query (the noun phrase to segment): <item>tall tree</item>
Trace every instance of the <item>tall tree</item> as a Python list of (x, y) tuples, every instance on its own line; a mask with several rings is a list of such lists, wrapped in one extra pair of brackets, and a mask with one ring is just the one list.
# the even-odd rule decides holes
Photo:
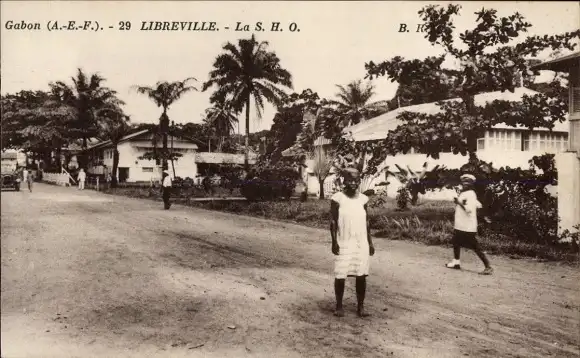
[(333, 101), (338, 107), (338, 111), (342, 112), (345, 123), (341, 123), (343, 127), (349, 126), (385, 112), (388, 110), (388, 102), (383, 100), (371, 102), (371, 99), (376, 95), (374, 86), (370, 81), (363, 84), (362, 80), (355, 80), (345, 86), (337, 85), (339, 91), (336, 95), (339, 101)]
[[(395, 64), (401, 64), (401, 70), (409, 73), (398, 77), (398, 81), (400, 81), (396, 92), (393, 98), (388, 103), (389, 110), (412, 105), (435, 102), (457, 97), (455, 89), (458, 84), (452, 73), (442, 66), (446, 56), (428, 57), (423, 60), (404, 61), (403, 57), (397, 56), (390, 61)], [(396, 81), (392, 77), (391, 82)]]
[(218, 87), (209, 99), (213, 103), (220, 103), (229, 102), (234, 112), (240, 112), (245, 108), (246, 119), (245, 123), (246, 137), (245, 166), (247, 171), (248, 167), (250, 124), (250, 108), (253, 97), (258, 119), (260, 119), (265, 100), (278, 106), (286, 95), (283, 88), (292, 88), (292, 75), (281, 66), (279, 57), (267, 48), (269, 44), (265, 41), (258, 42), (253, 34), (250, 39), (239, 39), (237, 46), (229, 42), (223, 46), (223, 53), (219, 54), (213, 63), (213, 69), (209, 75), (209, 80), (204, 84), (203, 89), (205, 91), (213, 86)]
[(125, 115), (120, 108), (115, 108), (113, 109), (102, 110), (97, 113), (100, 120), (98, 121), (99, 127), (98, 137), (101, 139), (110, 141), (113, 148), (113, 163), (111, 175), (111, 187), (117, 187), (117, 173), (119, 161), (119, 156), (118, 145), (122, 138), (131, 133), (135, 128), (131, 125), (129, 116)]
[(297, 139), (303, 128), (303, 118), (306, 112), (313, 110), (319, 107), (321, 100), (317, 93), (310, 89), (306, 89), (300, 93), (293, 93), (285, 98), (282, 104), (276, 113), (273, 119), (273, 123), (269, 135), (269, 139), (265, 155), (267, 159), (275, 163), (281, 158), (282, 152), (291, 147), (296, 143)]
[(215, 105), (207, 109), (206, 110), (206, 114), (205, 121), (219, 139), (217, 149), (221, 151), (224, 143), (224, 139), (232, 134), (235, 130), (235, 126), (238, 122), (238, 119), (236, 115), (228, 104), (220, 103), (216, 103)]
[[(153, 86), (142, 86), (138, 85), (131, 87), (136, 91), (149, 97), (158, 107), (162, 108), (162, 113), (159, 120), (159, 133), (162, 138), (162, 151), (161, 155), (162, 163), (162, 170), (168, 169), (168, 159), (174, 155), (168, 152), (168, 139), (167, 135), (169, 130), (169, 118), (167, 114), (169, 107), (187, 93), (193, 91), (197, 91), (197, 88), (190, 84), (193, 81), (198, 81), (194, 78), (190, 77), (180, 81), (171, 82), (163, 81), (159, 81)], [(156, 142), (157, 134), (153, 132), (154, 144), (156, 148)], [(154, 157), (158, 158), (158, 154), (154, 153)]]
[(2, 132), (2, 149), (15, 148), (34, 153), (39, 160), (41, 158), (46, 165), (52, 164), (52, 153), (55, 153), (56, 166), (60, 168), (60, 153), (62, 146), (70, 143), (70, 130), (77, 113), (70, 107), (53, 100), (49, 92), (37, 91), (22, 91), (18, 93), (2, 96), (2, 114), (1, 118)]
[[(451, 4), (446, 7), (427, 5), (418, 13), (425, 26), (425, 38), (433, 45), (441, 46), (446, 55), (462, 64), (459, 68), (445, 70), (445, 75), (454, 78), (460, 100), (440, 103), (440, 113), (432, 114), (404, 112), (398, 116), (404, 124), (387, 134), (386, 139), (369, 143), (359, 143), (360, 150), (372, 158), (369, 167), (371, 172), (389, 155), (405, 152), (413, 148), (436, 159), (441, 151), (449, 151), (456, 154), (469, 155), (470, 162), (476, 162), (476, 141), (489, 129), (500, 122), (513, 127), (520, 125), (531, 129), (539, 127), (553, 128), (555, 122), (565, 121), (566, 105), (560, 98), (539, 94), (531, 96), (524, 96), (520, 102), (497, 100), (478, 107), (473, 100), (477, 93), (496, 91), (514, 91), (518, 86), (517, 73), (525, 79), (536, 74), (530, 70), (528, 58), (537, 56), (543, 50), (563, 48), (570, 50), (575, 48), (574, 39), (580, 38), (580, 30), (559, 35), (531, 36), (516, 44), (509, 44), (532, 26), (518, 13), (499, 18), (495, 9), (486, 9), (476, 12), (477, 18), (474, 28), (458, 35), (464, 46), (458, 47), (455, 42), (453, 17), (459, 14), (461, 6)], [(398, 58), (376, 63), (370, 62), (365, 65), (368, 77), (373, 78), (385, 75), (402, 84), (416, 79), (412, 69), (416, 67), (417, 60), (406, 61)], [(432, 63), (433, 72), (440, 71), (440, 67)], [(429, 65), (428, 61), (421, 61), (422, 66)]]
[[(124, 104), (117, 96), (117, 92), (103, 85), (106, 79), (97, 73), (87, 75), (83, 70), (79, 68), (76, 76), (71, 78), (72, 85), (59, 81), (50, 84), (53, 99), (72, 108), (76, 113), (75, 120), (71, 123), (70, 132), (72, 138), (77, 138), (82, 139), (82, 149), (87, 149), (87, 139), (97, 136), (98, 130), (98, 119), (95, 113), (102, 108), (118, 106)], [(79, 159), (81, 167), (86, 165), (84, 156), (80, 156)]]

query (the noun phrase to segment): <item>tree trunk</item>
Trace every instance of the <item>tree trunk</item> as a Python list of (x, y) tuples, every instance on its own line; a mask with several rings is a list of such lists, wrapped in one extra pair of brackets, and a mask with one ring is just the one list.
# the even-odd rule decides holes
[(318, 178), (319, 182), (319, 188), (320, 192), (319, 195), (319, 199), (325, 199), (324, 186), (325, 178), (320, 178), (320, 177)]
[(117, 179), (117, 175), (119, 160), (119, 153), (118, 149), (117, 144), (114, 144), (113, 155), (113, 162), (111, 178), (111, 187), (113, 188), (117, 187), (117, 183), (118, 183)]
[(168, 168), (168, 159), (167, 161), (168, 153), (168, 137), (167, 133), (168, 131), (169, 119), (166, 113), (167, 108), (166, 110), (165, 108), (160, 119), (160, 127), (162, 135), (162, 150), (163, 154), (162, 163), (162, 170), (167, 170)]
[(246, 121), (245, 125), (246, 127), (245, 148), (244, 166), (246, 171), (249, 172), (249, 145), (250, 123), (250, 95), (248, 92), (248, 95), (246, 99)]

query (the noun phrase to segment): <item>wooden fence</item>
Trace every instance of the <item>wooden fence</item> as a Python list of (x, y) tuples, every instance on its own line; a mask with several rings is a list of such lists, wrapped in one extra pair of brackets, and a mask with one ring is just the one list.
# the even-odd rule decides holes
[(68, 173), (57, 173), (43, 172), (42, 175), (42, 181), (43, 181), (54, 184), (64, 186), (69, 186), (70, 184), (70, 177)]

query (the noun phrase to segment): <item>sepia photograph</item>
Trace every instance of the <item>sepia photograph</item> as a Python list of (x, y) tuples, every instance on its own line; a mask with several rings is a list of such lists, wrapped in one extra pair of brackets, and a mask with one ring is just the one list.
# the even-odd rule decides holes
[(1, 256), (0, 358), (144, 357), (271, 358), (341, 358), (580, 357), (580, 3), (571, 1), (87, 1), (10, 1), (0, 3), (1, 180)]

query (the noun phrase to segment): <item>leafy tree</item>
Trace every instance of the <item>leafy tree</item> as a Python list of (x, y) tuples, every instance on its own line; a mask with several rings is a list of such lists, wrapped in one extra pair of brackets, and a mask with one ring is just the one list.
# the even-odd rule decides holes
[(117, 173), (119, 161), (119, 156), (118, 145), (121, 139), (134, 131), (134, 127), (130, 123), (130, 118), (124, 114), (120, 108), (110, 109), (99, 111), (98, 116), (99, 131), (98, 136), (101, 139), (110, 141), (113, 148), (113, 163), (111, 175), (111, 187), (117, 187)]
[(388, 110), (388, 105), (387, 101), (377, 101), (373, 102), (369, 101), (375, 96), (375, 87), (369, 82), (363, 83), (362, 80), (351, 81), (347, 86), (337, 85), (339, 91), (336, 96), (338, 97), (338, 101), (332, 101), (332, 103), (337, 105), (337, 110), (342, 113), (341, 119), (343, 120), (342, 127), (356, 124), (363, 120), (382, 114)]
[(333, 138), (333, 143), (335, 147), (335, 160), (334, 164), (340, 174), (343, 169), (351, 167), (355, 168), (361, 173), (361, 180), (360, 191), (364, 193), (372, 188), (375, 179), (388, 170), (388, 166), (382, 162), (376, 165), (373, 161), (373, 150), (380, 148), (377, 141), (362, 143), (355, 141), (349, 132), (342, 136), (337, 136)]
[[(96, 112), (103, 108), (119, 106), (124, 104), (117, 96), (117, 92), (103, 85), (105, 78), (96, 73), (88, 75), (79, 68), (76, 76), (71, 78), (72, 85), (59, 81), (50, 84), (52, 99), (58, 102), (62, 105), (70, 107), (75, 113), (75, 117), (69, 128), (69, 134), (71, 139), (82, 139), (82, 149), (87, 149), (87, 139), (94, 137), (98, 134), (99, 126), (98, 120)], [(80, 155), (78, 158), (81, 167), (86, 165), (84, 156)]]
[(306, 89), (299, 93), (293, 93), (284, 99), (282, 104), (275, 115), (273, 120), (273, 124), (270, 130), (269, 137), (270, 141), (266, 149), (266, 157), (274, 163), (281, 159), (282, 152), (291, 147), (296, 143), (297, 139), (303, 128), (303, 119), (305, 112), (314, 110), (318, 108), (322, 102), (318, 94), (310, 89)]
[[(456, 80), (451, 72), (441, 66), (446, 56), (428, 57), (423, 60), (404, 61), (403, 57), (397, 56), (391, 60), (395, 66), (400, 66), (400, 70), (406, 74), (399, 77), (399, 85), (394, 97), (388, 103), (389, 110), (412, 105), (435, 102), (458, 97), (455, 89), (457, 85)], [(395, 82), (395, 78), (391, 78), (391, 82)]]
[(267, 50), (268, 42), (258, 42), (253, 34), (250, 39), (239, 39), (237, 46), (229, 42), (223, 46), (224, 52), (217, 56), (213, 65), (213, 69), (209, 75), (209, 79), (203, 86), (204, 91), (214, 86), (218, 87), (209, 99), (213, 103), (230, 103), (234, 112), (241, 112), (245, 107), (246, 121), (246, 148), (245, 165), (248, 169), (250, 122), (250, 109), (252, 97), (254, 101), (258, 118), (261, 118), (265, 100), (278, 106), (286, 95), (283, 88), (292, 88), (292, 78), (290, 73), (281, 66), (279, 57), (273, 52)]
[[(158, 130), (153, 132), (153, 141), (154, 149), (153, 153), (146, 153), (145, 157), (152, 158), (157, 160), (161, 159), (162, 163), (162, 170), (168, 169), (168, 161), (176, 156), (168, 150), (168, 146), (169, 118), (167, 114), (169, 107), (187, 93), (193, 91), (197, 91), (197, 88), (189, 84), (193, 81), (198, 81), (194, 78), (190, 77), (180, 81), (171, 82), (165, 81), (159, 81), (153, 86), (143, 86), (137, 85), (132, 87), (134, 90), (149, 97), (158, 107), (162, 108), (162, 113), (160, 117)], [(159, 137), (161, 137), (162, 143), (162, 151), (158, 152), (156, 147)]]
[(46, 165), (50, 165), (52, 161), (52, 153), (56, 152), (56, 167), (61, 168), (60, 158), (61, 148), (70, 142), (70, 129), (76, 117), (76, 113), (72, 108), (54, 100), (50, 93), (39, 91), (22, 91), (18, 93), (2, 96), (2, 150), (10, 148), (23, 150), (27, 152), (35, 153), (34, 157), (42, 158)]
[(520, 13), (499, 18), (495, 9), (484, 9), (477, 13), (476, 27), (458, 35), (463, 47), (457, 46), (454, 41), (453, 17), (460, 13), (460, 6), (451, 4), (446, 7), (429, 5), (418, 12), (425, 25), (425, 38), (433, 45), (440, 45), (443, 49), (446, 57), (452, 57), (462, 65), (457, 69), (441, 69), (439, 61), (428, 60), (421, 61), (396, 58), (379, 63), (370, 62), (365, 65), (368, 79), (384, 76), (400, 83), (409, 83), (417, 80), (413, 70), (418, 65), (431, 67), (434, 73), (443, 73), (457, 85), (456, 92), (460, 100), (440, 103), (440, 113), (430, 115), (419, 113), (403, 112), (398, 117), (404, 124), (389, 132), (385, 140), (359, 144), (362, 150), (371, 156), (369, 170), (373, 173), (386, 156), (406, 152), (412, 148), (436, 159), (443, 150), (469, 156), (475, 161), (476, 142), (486, 131), (496, 124), (503, 123), (513, 127), (521, 125), (531, 129), (538, 127), (553, 128), (555, 122), (565, 120), (566, 104), (559, 98), (540, 93), (533, 96), (524, 96), (521, 102), (511, 102), (503, 100), (496, 100), (483, 106), (475, 106), (474, 96), (479, 93), (493, 91), (514, 91), (518, 74), (526, 79), (537, 74), (530, 70), (528, 58), (537, 56), (540, 51), (563, 48), (573, 50), (575, 46), (573, 40), (579, 37), (580, 31), (550, 36), (532, 36), (514, 45), (509, 44), (531, 26)]

